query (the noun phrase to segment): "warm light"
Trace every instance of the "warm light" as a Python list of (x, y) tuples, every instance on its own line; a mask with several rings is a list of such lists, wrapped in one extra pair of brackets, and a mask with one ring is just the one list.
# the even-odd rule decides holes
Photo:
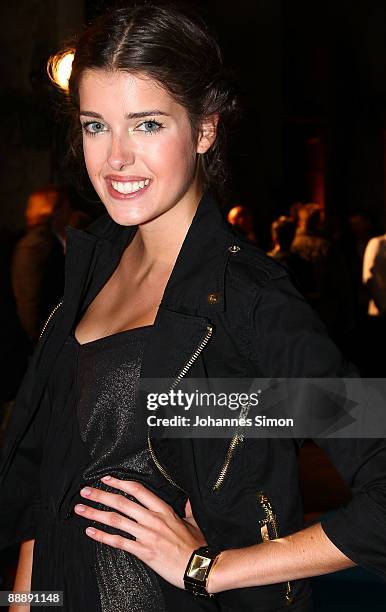
[(237, 224), (238, 217), (242, 214), (243, 209), (241, 205), (236, 205), (228, 212), (227, 219), (230, 224), (235, 225)]
[(74, 52), (72, 49), (57, 54), (50, 57), (47, 67), (48, 74), (50, 78), (57, 86), (63, 90), (68, 91), (68, 86), (71, 73), (74, 56)]

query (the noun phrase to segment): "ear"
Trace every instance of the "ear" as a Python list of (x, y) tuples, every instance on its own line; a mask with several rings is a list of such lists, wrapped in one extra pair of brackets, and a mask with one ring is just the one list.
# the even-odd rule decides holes
[(219, 116), (217, 113), (206, 117), (202, 122), (200, 126), (198, 134), (197, 149), (197, 153), (201, 154), (206, 153), (215, 141), (217, 133), (217, 127)]

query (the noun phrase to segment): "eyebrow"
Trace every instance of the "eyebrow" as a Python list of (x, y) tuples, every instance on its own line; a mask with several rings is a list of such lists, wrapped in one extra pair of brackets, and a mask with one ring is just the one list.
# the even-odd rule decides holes
[[(129, 113), (125, 114), (125, 119), (138, 119), (146, 117), (152, 115), (170, 116), (169, 113), (156, 109), (149, 110), (133, 113)], [(94, 117), (99, 119), (103, 119), (102, 115), (96, 112), (90, 111), (85, 111), (81, 110), (79, 114), (85, 116)]]

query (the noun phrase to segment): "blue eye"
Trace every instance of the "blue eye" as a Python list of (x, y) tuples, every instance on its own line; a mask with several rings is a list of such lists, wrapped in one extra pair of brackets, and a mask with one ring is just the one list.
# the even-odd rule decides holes
[(152, 134), (156, 133), (161, 129), (164, 127), (163, 124), (155, 120), (149, 120), (142, 122), (136, 129), (144, 132), (147, 134)]
[(105, 125), (103, 123), (96, 121), (92, 121), (88, 122), (82, 123), (82, 128), (85, 133), (89, 135), (95, 135), (102, 132), (106, 131)]

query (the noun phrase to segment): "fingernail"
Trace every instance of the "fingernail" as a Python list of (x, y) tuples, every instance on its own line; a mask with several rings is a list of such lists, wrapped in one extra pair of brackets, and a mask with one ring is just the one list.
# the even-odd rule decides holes
[(86, 532), (87, 534), (94, 535), (96, 532), (96, 530), (90, 527), (88, 527), (87, 529), (86, 527)]
[(77, 504), (74, 509), (78, 512), (84, 512), (86, 510), (86, 506), (85, 506), (81, 504)]
[(102, 481), (107, 481), (111, 479), (111, 476), (108, 475), (101, 478)]
[(91, 494), (91, 488), (87, 487), (85, 487), (81, 489), (80, 493), (83, 495), (87, 496)]

